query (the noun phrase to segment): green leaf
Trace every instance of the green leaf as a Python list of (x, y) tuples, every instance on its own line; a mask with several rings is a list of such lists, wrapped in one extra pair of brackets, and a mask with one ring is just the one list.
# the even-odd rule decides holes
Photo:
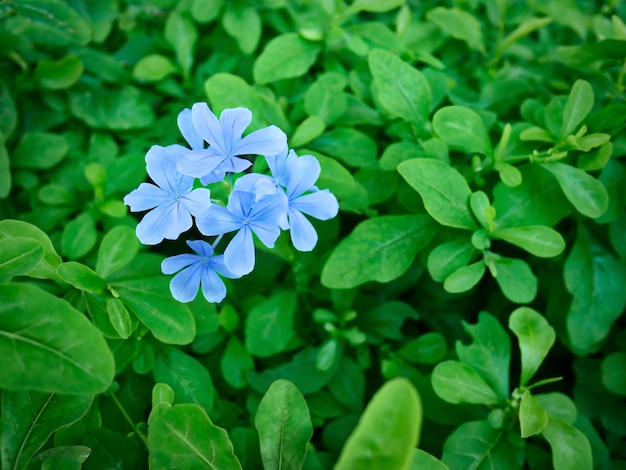
[(132, 72), (135, 79), (141, 82), (159, 82), (168, 76), (177, 72), (177, 67), (173, 64), (171, 60), (164, 56), (159, 54), (152, 54), (144, 57), (135, 65)]
[(419, 193), (423, 200), (425, 208), (434, 219), (443, 225), (458, 228), (473, 230), (477, 228), (469, 209), (470, 188), (465, 179), (456, 169), (445, 163), (437, 160), (425, 158), (419, 158), (406, 161), (398, 165), (397, 170), (406, 181)]
[(237, 458), (233, 453), (233, 446), (225, 429), (215, 426), (203, 408), (193, 404), (181, 404), (173, 406), (163, 403), (155, 406), (150, 414), (148, 421), (148, 440), (149, 462), (150, 468), (178, 468), (224, 470), (241, 470), (241, 466)]
[(27, 133), (23, 136), (18, 145), (11, 155), (11, 166), (16, 168), (35, 169), (49, 169), (57, 165), (67, 154), (69, 150), (69, 146), (67, 141), (64, 136), (50, 133), (36, 131)]
[(549, 324), (544, 317), (534, 310), (527, 307), (520, 307), (515, 310), (509, 318), (509, 328), (518, 338), (521, 357), (521, 366), (520, 386), (526, 385), (539, 368), (555, 341), (556, 336), (555, 331)]
[(366, 134), (355, 129), (347, 128), (338, 128), (324, 133), (311, 144), (311, 148), (326, 155), (334, 157), (347, 165), (361, 167), (370, 166), (377, 163), (377, 149), (375, 141)]
[(447, 34), (457, 39), (464, 41), (470, 48), (478, 51), (486, 55), (482, 36), (481, 25), (477, 18), (469, 13), (455, 8), (436, 7), (428, 11), (426, 18), (436, 24)]
[(480, 225), (487, 231), (491, 231), (495, 226), (494, 220), (495, 216), (495, 211), (491, 206), (488, 196), (482, 191), (476, 191), (471, 193), (469, 203), (475, 218), (479, 221)]
[(622, 314), (626, 305), (626, 266), (611, 252), (590, 235), (584, 227), (580, 227), (577, 239), (564, 265), (564, 276), (566, 288), (574, 297), (567, 314), (566, 326), (571, 346), (578, 354), (587, 354), (597, 351), (611, 330), (612, 325)]
[(586, 436), (572, 425), (564, 421), (557, 419), (551, 417), (546, 428), (542, 431), (541, 435), (546, 438), (552, 450), (552, 461), (554, 470), (568, 470), (572, 469), (589, 470), (593, 468), (593, 461), (591, 447)]
[(100, 393), (108, 388), (114, 376), (114, 362), (112, 354), (103, 338), (84, 315), (73, 308), (66, 302), (32, 285), (24, 284), (9, 284), (0, 286), (0, 296), (3, 300), (0, 306), (0, 356), (13, 359), (5, 362), (0, 372), (0, 388), (13, 390), (27, 388), (56, 393), (69, 393), (85, 395)]
[(255, 426), (259, 434), (261, 453), (264, 469), (269, 470), (278, 470), (284, 468), (301, 468), (307, 451), (307, 445), (313, 434), (313, 428), (306, 402), (301, 392), (290, 382), (286, 380), (277, 380), (269, 388), (260, 403), (255, 418)]
[(350, 410), (358, 413), (363, 409), (365, 393), (365, 376), (363, 370), (349, 357), (344, 355), (341, 358), (338, 370), (328, 385), (328, 389), (333, 396), (337, 399), (337, 401)]
[(510, 47), (511, 45), (535, 31), (549, 24), (553, 21), (552, 18), (546, 17), (542, 17), (538, 18), (530, 18), (522, 23), (504, 38), (498, 48), (498, 53), (500, 54)]
[(294, 317), (297, 306), (297, 297), (295, 291), (283, 291), (275, 294), (259, 303), (250, 310), (246, 319), (245, 330), (245, 342), (247, 350), (252, 354), (258, 357), (268, 357), (287, 350), (291, 342), (296, 336), (294, 325)]
[(153, 372), (157, 383), (164, 383), (170, 386), (173, 390), (177, 401), (183, 403), (194, 403), (200, 406), (209, 414), (213, 409), (215, 392), (212, 380), (208, 370), (197, 360), (178, 349), (167, 346), (160, 346), (154, 363)]
[(361, 417), (357, 426), (349, 437), (344, 446), (335, 467), (336, 470), (350, 470), (355, 469), (372, 470), (381, 468), (390, 469), (401, 469), (408, 467), (413, 458), (413, 451), (419, 441), (422, 422), (422, 404), (417, 391), (406, 378), (396, 378), (385, 383), (372, 398)]
[(519, 418), (521, 430), (521, 437), (526, 438), (540, 433), (545, 429), (548, 424), (549, 418), (547, 412), (543, 409), (539, 403), (532, 395), (529, 389), (522, 394), (519, 407)]
[(372, 49), (368, 57), (369, 67), (374, 79), (378, 99), (387, 112), (394, 116), (405, 120), (419, 127), (423, 127), (428, 120), (431, 100), (431, 92), (429, 83), (422, 73), (396, 55), (383, 49)]
[(484, 261), (480, 260), (472, 264), (458, 268), (445, 279), (444, 288), (447, 292), (454, 293), (460, 293), (465, 292), (473, 288), (482, 278), (485, 272), (486, 268)]
[(34, 455), (48, 440), (55, 431), (79, 420), (88, 410), (93, 400), (92, 396), (65, 395), (54, 393), (45, 393), (32, 390), (21, 390), (15, 391), (3, 390), (1, 406), (0, 435), (2, 436), (1, 455), (2, 468), (20, 469), (25, 468)]
[(44, 256), (44, 247), (38, 240), (30, 238), (14, 237), (10, 238), (0, 238), (0, 283), (9, 281), (12, 277), (27, 274), (35, 268), (40, 263)]
[(483, 121), (477, 113), (466, 107), (462, 106), (448, 106), (440, 109), (433, 115), (433, 128), (437, 135), (453, 149), (462, 151), (466, 153), (480, 153), (486, 156), (493, 157), (493, 148)]
[[(0, 84), (0, 143), (10, 138), (17, 124), (18, 114), (15, 103), (11, 95), (9, 88), (3, 84)], [(4, 144), (2, 144), (1, 149)]]
[(589, 113), (593, 107), (594, 101), (594, 94), (591, 85), (585, 80), (580, 79), (575, 82), (569, 95), (563, 113), (563, 121), (561, 129), (559, 133), (559, 141), (574, 133), (578, 127)]
[(548, 258), (557, 256), (562, 253), (565, 248), (565, 242), (560, 234), (551, 228), (543, 226), (528, 226), (526, 227), (500, 228), (490, 233), (490, 237), (506, 241), (521, 248), (538, 257)]
[(152, 333), (160, 341), (170, 344), (188, 344), (195, 338), (195, 322), (192, 314), (188, 307), (171, 298), (168, 293), (164, 295), (152, 292), (144, 286), (144, 281), (134, 280), (116, 282), (112, 285), (118, 293), (124, 303)]
[(68, 55), (58, 60), (40, 60), (35, 70), (35, 77), (40, 83), (43, 88), (55, 90), (68, 88), (75, 84), (80, 78), (84, 69), (84, 65), (80, 58), (74, 55)]
[(577, 416), (577, 409), (572, 399), (563, 393), (556, 392), (540, 394), (535, 396), (541, 407), (545, 409), (551, 419), (555, 418), (563, 421), (569, 424), (573, 424), (576, 420)]
[(359, 224), (351, 234), (341, 241), (324, 266), (321, 279), (323, 285), (336, 289), (351, 288), (369, 281), (388, 282), (400, 276), (409, 269), (415, 256), (435, 235), (437, 228), (426, 215), (388, 215), (367, 220)]
[(257, 47), (261, 37), (262, 29), (261, 18), (256, 8), (250, 5), (233, 4), (227, 3), (225, 12), (222, 18), (222, 24), (227, 33), (236, 41), (241, 51), (246, 55), (252, 54)]
[(496, 393), (484, 379), (478, 374), (476, 370), (469, 365), (456, 361), (449, 360), (439, 363), (434, 369), (432, 375), (432, 385), (434, 390), (439, 397), (448, 402), (454, 404), (467, 403), (491, 405), (495, 405), (501, 402), (501, 400)]
[(518, 259), (500, 257), (494, 261), (494, 263), (497, 273), (494, 277), (503, 293), (510, 301), (517, 303), (528, 303), (534, 300), (538, 289), (538, 279), (533, 273), (530, 267), (525, 261)]
[(106, 279), (112, 274), (129, 264), (135, 257), (138, 251), (140, 245), (133, 229), (124, 225), (114, 227), (106, 233), (99, 247), (96, 265), (96, 272), (101, 276)]
[(190, 13), (195, 21), (201, 24), (208, 23), (216, 18), (217, 18), (224, 3), (224, 0), (192, 0), (191, 2)]
[(361, 11), (380, 13), (389, 11), (402, 6), (405, 2), (405, 0), (355, 0), (344, 12), (345, 15), (357, 13)]
[(228, 384), (235, 388), (241, 389), (248, 385), (246, 378), (246, 372), (254, 369), (254, 360), (250, 353), (236, 336), (231, 336), (229, 339), (221, 359), (220, 364), (222, 375)]
[(408, 141), (402, 141), (398, 142), (395, 142), (389, 145), (383, 152), (380, 159), (380, 167), (382, 170), (391, 171), (395, 170), (400, 163), (415, 158), (423, 158), (428, 156), (422, 148), (415, 143)]
[(449, 470), (449, 468), (442, 462), (432, 455), (420, 449), (414, 449), (413, 454), (413, 458), (410, 467), (407, 468), (410, 470)]
[(517, 167), (507, 163), (502, 162), (498, 162), (496, 166), (499, 176), (502, 182), (506, 185), (510, 187), (514, 187), (519, 186), (522, 182), (522, 175), (520, 171)]
[(177, 60), (182, 70), (184, 77), (188, 77), (194, 62), (194, 57), (195, 47), (198, 37), (198, 33), (196, 26), (186, 13), (175, 11), (168, 15), (165, 26), (165, 37), (175, 51)]
[(406, 303), (399, 300), (392, 300), (377, 305), (358, 315), (355, 324), (372, 339), (379, 339), (386, 338), (399, 340), (403, 338), (402, 327), (405, 321), (408, 319), (418, 320), (419, 315), (415, 309)]
[(61, 247), (64, 255), (71, 259), (79, 259), (85, 256), (96, 244), (98, 235), (94, 219), (88, 212), (84, 212), (66, 224), (61, 240)]
[[(12, 179), (9, 155), (5, 146), (5, 140), (2, 133), (2, 129), (0, 128), (0, 200), (5, 198), (11, 193)], [(2, 102), (0, 101), (0, 127), (2, 125)], [(2, 91), (0, 88), (0, 99), (2, 99)]]
[(542, 163), (541, 166), (554, 175), (567, 198), (580, 213), (591, 218), (596, 218), (602, 215), (608, 208), (609, 199), (607, 191), (602, 183), (588, 174), (584, 171), (566, 164), (558, 162)]
[(440, 244), (431, 251), (428, 257), (427, 264), (428, 270), (435, 281), (442, 282), (455, 271), (460, 268), (467, 266), (475, 252), (473, 245), (466, 239), (458, 239)]
[[(327, 72), (319, 77), (306, 91), (304, 104), (305, 110), (309, 116), (317, 116), (322, 119), (326, 125), (330, 125), (346, 113), (348, 105), (346, 94), (342, 93), (347, 81), (344, 76), (338, 73), (332, 72)], [(292, 144), (293, 148), (298, 145)]]
[(38, 454), (31, 460), (31, 464), (42, 464), (42, 470), (81, 470), (82, 464), (91, 454), (91, 449), (85, 446), (76, 446), (60, 446), (48, 449)]
[(109, 298), (106, 302), (106, 308), (111, 324), (122, 339), (126, 339), (132, 334), (132, 322), (129, 313), (121, 300), (117, 298)]
[(319, 137), (324, 132), (326, 125), (324, 121), (318, 116), (314, 115), (308, 117), (298, 125), (290, 139), (290, 144), (295, 148), (300, 147), (309, 143)]
[(613, 393), (622, 396), (626, 396), (626, 377), (624, 373), (626, 369), (626, 353), (621, 351), (612, 353), (605, 357), (602, 362), (602, 382), (607, 389)]
[(316, 60), (321, 48), (318, 43), (305, 40), (296, 33), (289, 32), (279, 35), (269, 41), (262, 52), (255, 61), (253, 71), (254, 79), (257, 84), (261, 85), (283, 79), (298, 77), (306, 74)]
[(80, 263), (74, 262), (61, 263), (57, 268), (57, 272), (60, 278), (64, 281), (78, 289), (92, 293), (102, 293), (106, 287), (106, 282), (96, 273), (88, 267)]
[(445, 338), (442, 334), (435, 332), (431, 332), (422, 335), (417, 338), (410, 341), (402, 346), (397, 352), (398, 355), (411, 362), (426, 364), (434, 364), (439, 362), (445, 357), (448, 350)]

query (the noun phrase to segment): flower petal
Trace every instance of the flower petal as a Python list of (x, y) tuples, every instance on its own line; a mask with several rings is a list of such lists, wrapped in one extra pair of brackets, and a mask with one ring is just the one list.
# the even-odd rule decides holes
[(161, 271), (165, 274), (173, 274), (190, 265), (198, 262), (200, 259), (197, 255), (187, 253), (169, 257), (163, 260), (161, 264)]
[(286, 186), (284, 172), (286, 165), (288, 154), (288, 146), (285, 146), (282, 151), (275, 155), (264, 155), (270, 169), (272, 176), (275, 181), (277, 185)]
[(235, 190), (229, 196), (227, 207), (230, 212), (235, 215), (241, 222), (250, 215), (251, 210), (255, 203), (256, 196), (255, 192), (251, 192)]
[(202, 275), (203, 264), (197, 263), (181, 271), (173, 277), (170, 283), (170, 291), (175, 299), (181, 302), (190, 302), (195, 298), (198, 292)]
[(224, 140), (226, 153), (237, 155), (241, 155), (236, 153), (232, 153), (237, 144), (241, 139), (243, 133), (250, 124), (252, 120), (252, 113), (249, 109), (241, 107), (224, 109), (221, 114), (219, 119), (222, 133)]
[(225, 297), (227, 292), (226, 287), (222, 279), (218, 275), (218, 274), (211, 270), (209, 266), (205, 266), (205, 268), (202, 272), (202, 278), (201, 285), (203, 294), (207, 301), (216, 303), (222, 301)]
[(234, 185), (234, 189), (247, 192), (255, 192), (257, 182), (263, 179), (269, 180), (271, 183), (272, 179), (268, 175), (264, 175), (256, 173), (249, 173), (242, 176), (236, 180)]
[(191, 109), (186, 108), (178, 114), (177, 121), (178, 126), (181, 133), (191, 148), (196, 150), (199, 149), (204, 149), (204, 144), (203, 139), (196, 130), (193, 124)]
[(299, 157), (295, 157), (296, 153), (292, 151), (287, 162), (286, 182), (287, 192), (290, 198), (299, 196), (306, 191), (310, 190), (317, 180), (321, 171), (321, 167), (319, 162), (314, 156), (308, 155), (304, 155)]
[(288, 208), (286, 195), (280, 192), (275, 192), (277, 193), (265, 195), (256, 202), (250, 214), (250, 226), (261, 242), (269, 248), (273, 247), (280, 233), (280, 225), (283, 225)]
[(124, 204), (128, 205), (133, 213), (151, 209), (158, 206), (172, 202), (172, 196), (162, 189), (152, 184), (146, 183), (141, 183), (139, 187), (124, 197)]
[(196, 225), (202, 234), (209, 236), (214, 236), (238, 230), (242, 225), (241, 219), (232, 214), (229, 210), (216, 204), (211, 204), (196, 220)]
[(205, 150), (191, 150), (176, 160), (176, 165), (179, 172), (185, 175), (197, 178), (201, 178), (213, 172), (216, 168), (225, 158), (215, 150), (210, 148)]
[(209, 258), (209, 263), (214, 271), (221, 275), (221, 276), (226, 277), (232, 279), (236, 279), (242, 276), (232, 273), (225, 265), (224, 260), (224, 255), (217, 255)]
[(137, 226), (136, 231), (137, 238), (144, 244), (149, 245), (159, 244), (164, 238), (174, 240), (182, 233), (188, 230), (192, 225), (191, 215), (187, 212), (183, 210), (177, 202), (174, 201), (170, 204), (159, 206), (147, 213)]
[(290, 208), (295, 209), (320, 220), (327, 220), (336, 216), (339, 208), (338, 202), (336, 198), (328, 189), (324, 189), (308, 194), (303, 195), (289, 201)]
[(282, 151), (287, 144), (287, 139), (285, 133), (277, 127), (272, 125), (268, 127), (254, 131), (239, 141), (232, 150), (232, 155), (244, 155), (248, 154), (257, 155), (274, 155)]
[(212, 257), (214, 250), (210, 244), (202, 240), (187, 240), (187, 245), (199, 255), (207, 258)]
[(195, 103), (192, 107), (192, 118), (193, 124), (198, 134), (221, 154), (225, 156), (227, 152), (221, 127), (219, 121), (215, 115), (210, 109), (207, 104), (202, 102), (200, 103)]
[(255, 256), (252, 233), (248, 226), (243, 226), (227, 246), (224, 253), (224, 261), (225, 265), (229, 271), (236, 275), (241, 276), (248, 274), (253, 270), (255, 262)]
[(312, 251), (318, 241), (318, 236), (315, 229), (309, 220), (306, 219), (302, 213), (296, 210), (290, 209), (289, 214), (290, 231), (292, 243), (297, 250), (302, 251)]
[(228, 157), (222, 161), (215, 170), (215, 173), (240, 173), (244, 171), (249, 168), (253, 164), (248, 160), (244, 159), (235, 157)]
[[(155, 145), (150, 148), (145, 157), (146, 163), (147, 173), (156, 184), (165, 191), (173, 195), (178, 194), (178, 187), (181, 182), (177, 180), (178, 172), (176, 166), (177, 159), (172, 156), (172, 153), (165, 148), (160, 146)], [(193, 182), (190, 178), (188, 181), (190, 189)]]
[(200, 216), (211, 204), (210, 197), (210, 190), (203, 188), (198, 188), (181, 197), (180, 202), (184, 208), (186, 210), (196, 217)]

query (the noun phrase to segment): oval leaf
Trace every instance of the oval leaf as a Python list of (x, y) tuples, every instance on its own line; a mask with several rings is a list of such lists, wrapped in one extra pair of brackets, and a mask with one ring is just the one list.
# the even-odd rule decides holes
[(484, 124), (480, 116), (470, 109), (463, 106), (450, 106), (439, 109), (434, 115), (432, 125), (437, 135), (443, 140), (453, 149), (460, 150), (466, 153), (480, 153), (487, 156), (493, 156), (493, 148)]
[(286, 33), (275, 37), (269, 41), (260, 55), (255, 61), (253, 71), (255, 82), (260, 85), (283, 79), (298, 77), (304, 75), (314, 63), (322, 47), (318, 44), (304, 39), (297, 33)]
[(528, 226), (526, 227), (520, 227), (497, 229), (490, 234), (490, 237), (506, 241), (523, 249), (536, 256), (546, 258), (557, 256), (565, 250), (565, 241), (559, 233), (549, 227), (541, 226)]
[(62, 264), (57, 267), (57, 273), (62, 280), (78, 289), (92, 293), (102, 293), (106, 287), (106, 282), (96, 273), (88, 267), (80, 263), (74, 262), (68, 262)]
[(44, 254), (44, 246), (37, 240), (29, 238), (16, 237), (14, 238), (8, 238), (0, 239), (0, 282), (4, 282), (8, 281), (15, 276), (26, 274), (37, 266), (43, 258)]
[(432, 385), (437, 395), (447, 402), (455, 404), (466, 403), (493, 405), (499, 402), (498, 396), (482, 377), (471, 367), (463, 363), (456, 361), (446, 361), (437, 365), (433, 371), (432, 378)]
[(133, 260), (139, 249), (139, 242), (132, 227), (121, 225), (113, 228), (105, 235), (99, 247), (96, 268), (96, 272), (105, 279), (118, 270), (126, 266)]
[(496, 280), (504, 295), (513, 302), (518, 303), (528, 303), (534, 300), (538, 289), (538, 280), (527, 263), (520, 259), (515, 259), (502, 257), (494, 261), (497, 272)]

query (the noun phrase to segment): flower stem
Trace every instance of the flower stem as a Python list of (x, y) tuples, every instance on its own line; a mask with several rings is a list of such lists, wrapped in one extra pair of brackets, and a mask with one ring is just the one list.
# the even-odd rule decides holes
[(218, 235), (211, 245), (212, 249), (215, 251), (216, 246), (218, 245), (222, 238), (224, 234), (219, 234), (221, 235)]
[(133, 421), (130, 417), (121, 403), (117, 398), (113, 392), (108, 396), (110, 396), (124, 417), (130, 425), (133, 430), (144, 444), (147, 448), (148, 442), (146, 436), (139, 430)]

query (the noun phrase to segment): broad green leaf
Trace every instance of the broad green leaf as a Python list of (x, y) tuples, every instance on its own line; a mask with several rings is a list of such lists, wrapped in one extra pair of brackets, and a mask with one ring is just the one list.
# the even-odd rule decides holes
[(75, 84), (80, 78), (84, 69), (84, 65), (80, 58), (75, 55), (68, 55), (58, 60), (40, 60), (35, 70), (35, 77), (44, 88), (55, 90), (68, 88)]
[(436, 7), (428, 11), (426, 18), (436, 24), (447, 34), (455, 38), (466, 42), (469, 47), (480, 52), (484, 55), (486, 52), (484, 46), (480, 21), (476, 17), (465, 11), (455, 8)]
[(132, 322), (129, 313), (121, 300), (117, 298), (109, 298), (106, 302), (106, 308), (111, 324), (122, 339), (128, 338), (132, 332)]
[(525, 227), (517, 227), (497, 229), (490, 233), (490, 237), (506, 241), (519, 247), (538, 257), (548, 258), (557, 256), (562, 253), (565, 248), (565, 242), (560, 234), (556, 231), (548, 227), (542, 226), (527, 226)]
[(74, 262), (61, 263), (57, 268), (57, 272), (60, 278), (64, 281), (78, 289), (92, 293), (102, 293), (106, 287), (106, 282), (96, 273), (88, 267), (80, 263)]
[(378, 99), (387, 112), (394, 116), (405, 120), (419, 127), (423, 126), (428, 121), (431, 99), (430, 85), (422, 73), (414, 67), (405, 62), (395, 54), (382, 49), (372, 49), (368, 57), (369, 67), (374, 78)]
[(326, 125), (323, 119), (316, 115), (308, 117), (298, 125), (290, 139), (290, 145), (296, 148), (307, 144), (321, 136), (325, 129)]
[(587, 438), (583, 433), (572, 425), (562, 420), (550, 417), (548, 424), (541, 434), (548, 442), (552, 450), (552, 461), (554, 470), (572, 470), (570, 469), (591, 470), (593, 467), (593, 461), (591, 447)]
[(31, 464), (41, 465), (41, 470), (80, 470), (84, 461), (91, 455), (91, 449), (85, 446), (79, 445), (74, 446), (60, 446), (48, 449), (38, 454), (31, 460)]
[(548, 413), (550, 419), (555, 418), (563, 421), (569, 424), (573, 424), (576, 420), (578, 412), (575, 404), (571, 398), (564, 394), (559, 392), (553, 392), (551, 393), (547, 393), (535, 395), (536, 399), (544, 410)]
[(241, 470), (241, 466), (237, 458), (233, 453), (233, 447), (226, 430), (214, 425), (204, 409), (194, 404), (181, 404), (172, 406), (163, 403), (155, 406), (150, 414), (148, 421), (148, 447), (150, 468), (171, 469), (175, 468), (225, 470)]
[(533, 301), (536, 296), (538, 288), (538, 280), (527, 263), (520, 259), (501, 257), (493, 261), (498, 275), (495, 278), (504, 295), (513, 302), (518, 303), (528, 303)]
[(463, 328), (473, 341), (470, 345), (465, 345), (460, 341), (456, 341), (455, 348), (459, 359), (464, 363), (470, 366), (480, 374), (503, 401), (510, 395), (509, 384), (509, 367), (511, 352), (510, 340), (508, 335), (495, 317), (485, 312), (480, 312), (477, 324), (473, 325), (463, 322)]
[(466, 107), (454, 105), (441, 108), (434, 114), (432, 123), (434, 131), (442, 140), (446, 142), (451, 149), (459, 150), (468, 153), (480, 153), (487, 156), (493, 157), (493, 148), (483, 121), (477, 113)]
[(84, 212), (66, 224), (61, 240), (61, 247), (64, 255), (71, 259), (79, 259), (85, 256), (96, 244), (98, 235), (94, 219), (88, 212)]
[(32, 238), (13, 237), (9, 238), (0, 238), (0, 283), (9, 281), (12, 277), (27, 274), (35, 268), (40, 263), (44, 256), (44, 247), (41, 242)]
[(254, 369), (254, 360), (250, 353), (237, 337), (233, 335), (229, 339), (220, 361), (220, 367), (222, 375), (228, 384), (235, 388), (242, 388), (247, 387), (246, 372)]
[(591, 218), (596, 218), (602, 215), (608, 208), (609, 199), (607, 191), (602, 183), (588, 174), (584, 171), (569, 165), (558, 162), (542, 163), (541, 166), (554, 175), (567, 198), (580, 213)]
[(114, 369), (113, 357), (104, 339), (84, 315), (64, 301), (30, 284), (8, 284), (0, 286), (0, 356), (13, 359), (5, 362), (0, 371), (0, 388), (13, 390), (27, 388), (56, 393), (70, 393), (84, 395), (94, 395), (107, 389), (113, 379)]
[(261, 37), (262, 29), (261, 18), (257, 9), (251, 5), (233, 4), (227, 1), (225, 13), (222, 18), (222, 24), (227, 33), (236, 41), (240, 49), (245, 56), (253, 53), (257, 47)]
[(455, 271), (460, 268), (467, 266), (475, 252), (473, 245), (466, 239), (458, 239), (440, 244), (431, 251), (428, 257), (427, 264), (428, 270), (435, 281), (442, 282)]
[(168, 292), (159, 294), (146, 289), (141, 280), (135, 281), (118, 281), (111, 286), (118, 292), (121, 299), (124, 303), (152, 333), (160, 341), (170, 344), (188, 344), (195, 338), (195, 324), (193, 316), (189, 308), (173, 299)]
[(307, 404), (302, 394), (295, 385), (287, 380), (277, 380), (270, 386), (260, 403), (255, 418), (255, 426), (259, 434), (261, 455), (263, 462), (264, 470), (274, 470), (302, 467), (307, 449), (307, 445), (313, 434), (313, 428)]
[[(347, 81), (344, 76), (338, 73), (332, 72), (327, 72), (319, 77), (306, 91), (304, 104), (305, 110), (309, 116), (317, 116), (322, 119), (325, 124), (329, 125), (346, 113), (348, 106), (346, 94), (342, 93)], [(292, 147), (297, 147), (294, 143)]]
[(367, 220), (359, 224), (349, 236), (342, 240), (325, 264), (321, 277), (323, 285), (337, 289), (351, 288), (369, 281), (388, 282), (400, 276), (409, 269), (415, 256), (435, 235), (437, 228), (427, 215), (388, 215)]
[(559, 139), (563, 139), (575, 132), (578, 127), (589, 113), (593, 107), (594, 101), (594, 94), (591, 85), (585, 80), (579, 79), (574, 83), (563, 112), (563, 123), (559, 135)]
[(0, 449), (2, 468), (11, 469), (21, 469), (25, 467), (35, 454), (48, 440), (53, 433), (60, 428), (67, 426), (79, 420), (88, 410), (93, 400), (92, 396), (65, 395), (56, 393), (47, 393), (30, 390), (19, 390), (15, 391), (3, 390), (1, 406), (0, 434), (2, 438)]
[(214, 398), (215, 392), (212, 380), (208, 370), (196, 359), (175, 348), (167, 346), (162, 346), (158, 349), (153, 370), (156, 382), (168, 384), (173, 390), (177, 401), (181, 403), (194, 403), (202, 407), (207, 413), (211, 413), (214, 405)]
[(67, 141), (64, 136), (56, 134), (35, 131), (24, 134), (17, 147), (11, 155), (11, 166), (16, 168), (35, 169), (49, 169), (57, 165), (60, 161), (64, 159), (70, 149)]
[(502, 429), (495, 429), (486, 421), (470, 421), (462, 424), (446, 439), (443, 450), (442, 462), (452, 469), (473, 469), (478, 470), (501, 469), (512, 469), (518, 467), (519, 458), (518, 451), (509, 441), (510, 437)]
[(626, 305), (626, 265), (588, 233), (584, 227), (580, 227), (578, 236), (564, 266), (564, 277), (567, 290), (574, 297), (567, 314), (566, 326), (571, 346), (578, 354), (587, 354), (597, 351), (611, 330), (612, 325), (622, 314)]
[(460, 293), (465, 292), (473, 288), (482, 278), (486, 269), (485, 262), (481, 260), (472, 264), (458, 268), (447, 277), (444, 282), (444, 288), (447, 292), (454, 293)]
[(530, 390), (526, 390), (521, 397), (519, 408), (519, 418), (521, 430), (521, 437), (526, 438), (540, 433), (545, 429), (548, 424), (549, 418), (547, 412), (543, 409), (539, 403), (532, 395)]
[(190, 13), (195, 21), (202, 24), (208, 23), (218, 17), (220, 10), (224, 3), (224, 0), (191, 0)]
[(473, 230), (477, 228), (469, 209), (469, 200), (471, 192), (466, 180), (456, 169), (445, 163), (437, 160), (425, 158), (419, 158), (406, 161), (398, 165), (397, 170), (406, 181), (419, 193), (423, 200), (425, 208), (434, 219), (443, 225), (458, 228)]
[(294, 325), (294, 317), (297, 306), (297, 297), (295, 291), (282, 291), (262, 301), (252, 308), (247, 315), (245, 327), (245, 339), (246, 349), (252, 354), (258, 357), (268, 357), (287, 350), (290, 343), (296, 336)]
[(397, 354), (410, 362), (428, 364), (434, 364), (442, 360), (445, 356), (448, 350), (445, 338), (442, 334), (435, 332), (430, 332), (422, 335), (417, 338), (412, 340), (405, 344), (398, 350)]
[(422, 422), (422, 407), (421, 400), (417, 391), (411, 383), (405, 378), (396, 378), (385, 383), (376, 393), (368, 404), (357, 425), (345, 444), (335, 467), (336, 470), (369, 469), (401, 469), (408, 468), (413, 458), (413, 451), (419, 442)]
[(536, 372), (544, 360), (555, 341), (556, 337), (555, 330), (549, 324), (544, 317), (534, 310), (527, 307), (520, 307), (515, 310), (509, 318), (509, 328), (518, 338), (521, 357), (521, 366), (520, 386), (526, 385)]
[(177, 61), (181, 68), (184, 78), (188, 76), (193, 65), (194, 59), (195, 46), (198, 38), (198, 33), (196, 26), (186, 13), (175, 11), (168, 15), (165, 26), (165, 37), (173, 48), (176, 54)]
[(171, 62), (171, 60), (164, 56), (159, 54), (152, 54), (144, 57), (135, 65), (132, 72), (135, 79), (141, 82), (159, 82), (168, 76), (177, 72), (177, 66)]
[(108, 231), (102, 240), (98, 252), (98, 256), (96, 264), (96, 272), (105, 279), (120, 269), (128, 265), (134, 258), (138, 251), (140, 245), (133, 229), (125, 225), (121, 225), (115, 227)]
[(413, 454), (413, 458), (411, 464), (408, 468), (408, 470), (449, 470), (449, 467), (432, 455), (420, 449), (414, 449)]
[(375, 141), (366, 134), (355, 129), (345, 128), (338, 128), (324, 133), (311, 144), (311, 148), (326, 155), (333, 157), (349, 166), (363, 167), (377, 163), (376, 159), (377, 155), (377, 149)]
[(434, 368), (432, 376), (432, 385), (434, 390), (439, 397), (452, 404), (468, 403), (490, 405), (496, 405), (502, 401), (490, 386), (478, 373), (475, 369), (464, 363), (449, 360), (440, 363)]
[(380, 159), (380, 168), (387, 171), (392, 171), (396, 169), (399, 163), (415, 158), (422, 158), (428, 156), (425, 152), (418, 144), (408, 141), (402, 141), (398, 142), (395, 142), (389, 145), (383, 152)]
[(626, 369), (626, 353), (621, 351), (612, 353), (605, 357), (602, 362), (602, 382), (607, 389), (613, 393), (622, 396), (626, 396), (626, 375), (623, 373)]
[(275, 37), (269, 41), (262, 52), (255, 61), (253, 71), (254, 79), (257, 84), (261, 85), (283, 79), (298, 77), (306, 74), (316, 60), (321, 48), (319, 44), (309, 41), (300, 37), (297, 33), (289, 32)]

